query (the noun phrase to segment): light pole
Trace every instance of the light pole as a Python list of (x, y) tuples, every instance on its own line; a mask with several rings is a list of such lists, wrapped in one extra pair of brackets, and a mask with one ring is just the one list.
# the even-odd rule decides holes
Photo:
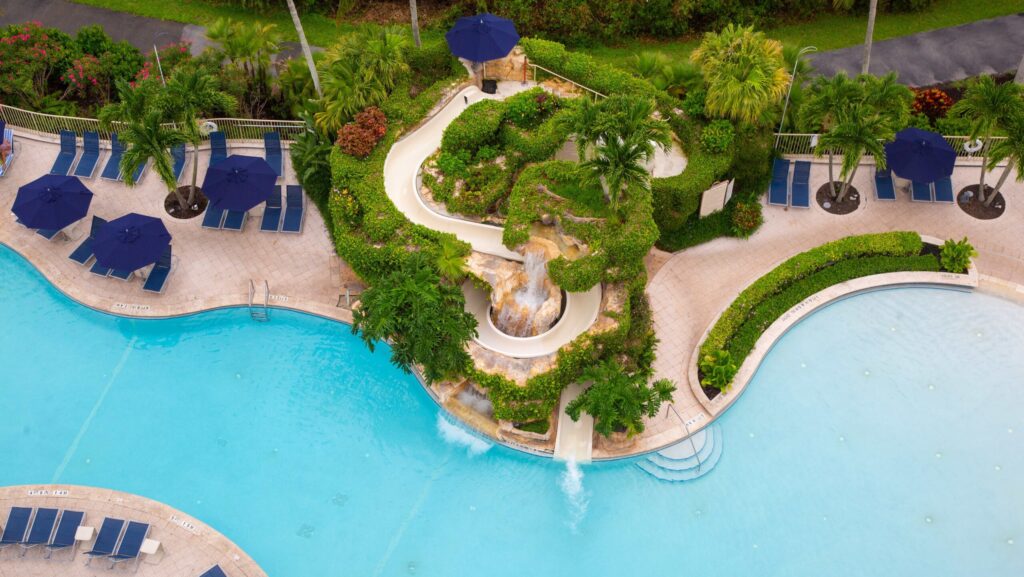
[(157, 45), (157, 39), (168, 34), (167, 32), (161, 32), (153, 37), (153, 44), (154, 54), (158, 68), (161, 80), (163, 86), (166, 86), (166, 83), (162, 68)]
[(796, 82), (796, 75), (800, 60), (804, 54), (817, 51), (816, 46), (804, 46), (797, 54), (795, 58), (793, 70), (791, 77), (791, 83), (788, 89), (776, 138), (775, 147), (777, 150), (781, 137), (781, 133), (789, 103), (793, 86)]

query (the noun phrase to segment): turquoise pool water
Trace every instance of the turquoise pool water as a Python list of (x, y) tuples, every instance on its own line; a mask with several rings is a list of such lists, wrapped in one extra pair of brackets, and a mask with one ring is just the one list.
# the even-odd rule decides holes
[(628, 461), (584, 466), (581, 484), (566, 476), (566, 466), (485, 443), (448, 424), (416, 381), (389, 366), (386, 350), (370, 354), (345, 326), (301, 314), (274, 311), (270, 324), (253, 323), (244, 310), (227, 310), (165, 321), (126, 320), (97, 313), (68, 301), (13, 252), (0, 247), (0, 349), (3, 410), (0, 416), (0, 484), (63, 482), (116, 488), (164, 501), (218, 528), (252, 555), (273, 577), (407, 575), (458, 576), (580, 575), (767, 576), (1018, 576), (1024, 573), (1024, 400), (1024, 308), (982, 295), (926, 289), (904, 289), (863, 295), (833, 305), (797, 326), (776, 347), (747, 391), (721, 421), (725, 451), (715, 471), (692, 483), (671, 484), (656, 480)]

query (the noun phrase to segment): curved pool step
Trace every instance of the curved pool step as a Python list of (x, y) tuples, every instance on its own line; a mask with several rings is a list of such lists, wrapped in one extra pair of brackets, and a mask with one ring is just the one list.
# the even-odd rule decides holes
[(673, 482), (687, 481), (699, 478), (712, 470), (717, 463), (722, 453), (723, 442), (721, 430), (715, 423), (692, 436), (693, 445), (688, 439), (653, 454), (637, 462), (637, 466), (658, 479)]

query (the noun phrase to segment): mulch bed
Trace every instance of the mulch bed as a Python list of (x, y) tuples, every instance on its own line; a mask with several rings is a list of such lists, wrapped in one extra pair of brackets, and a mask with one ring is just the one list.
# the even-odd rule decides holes
[[(850, 185), (847, 195), (843, 198), (842, 202), (837, 202), (832, 195), (832, 190), (828, 182), (819, 188), (816, 193), (816, 199), (819, 206), (831, 214), (838, 215), (843, 215), (851, 213), (859, 208), (860, 202), (860, 193), (854, 186)], [(842, 182), (834, 182), (837, 195), (842, 189)]]
[[(197, 187), (193, 205), (190, 207), (181, 208), (178, 203), (177, 197), (174, 193), (170, 193), (165, 197), (164, 206), (166, 213), (174, 218), (184, 220), (193, 218), (202, 214), (205, 210), (209, 202), (203, 193), (201, 188)], [(191, 185), (186, 185), (177, 189), (181, 196), (187, 199)]]
[[(997, 194), (995, 199), (987, 206), (978, 200), (978, 195), (979, 185), (975, 184), (966, 187), (957, 194), (957, 205), (967, 214), (977, 219), (984, 220), (991, 220), (997, 218), (1003, 214), (1006, 207), (1006, 203), (1002, 193)], [(994, 188), (986, 185), (986, 201)], [(964, 202), (965, 193), (969, 193), (971, 197)]]

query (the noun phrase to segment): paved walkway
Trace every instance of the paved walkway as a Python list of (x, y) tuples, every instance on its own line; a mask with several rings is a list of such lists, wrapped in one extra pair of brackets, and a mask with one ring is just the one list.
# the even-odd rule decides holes
[[(875, 42), (872, 49), (870, 73), (879, 75), (892, 71), (898, 72), (900, 81), (911, 86), (925, 86), (954, 81), (977, 75), (1002, 73), (1015, 70), (1024, 54), (1024, 13), (1021, 13)], [(811, 55), (810, 59), (817, 73), (830, 77), (842, 69), (851, 75), (859, 74), (862, 65), (863, 45), (850, 47)]]
[(124, 573), (135, 569), (135, 562), (108, 572), (109, 562), (99, 557), (85, 567), (86, 556), (81, 553), (88, 550), (105, 516), (150, 524), (149, 538), (161, 542), (156, 554), (141, 556), (136, 574), (142, 577), (195, 577), (218, 564), (230, 577), (267, 577), (262, 569), (243, 551), (227, 538), (203, 523), (164, 504), (134, 495), (105, 489), (68, 485), (40, 485), (36, 486), (13, 486), (0, 488), (0, 515), (5, 521), (11, 507), (45, 507), (85, 512), (82, 526), (94, 528), (93, 538), (80, 543), (76, 551), (56, 551), (48, 561), (41, 549), (27, 551), (25, 557), (19, 557), (21, 550), (18, 546), (3, 552), (4, 562), (0, 563), (0, 577), (80, 577)]
[[(1010, 178), (1004, 193), (1008, 199), (1007, 213), (994, 221), (980, 221), (968, 216), (955, 206), (946, 204), (912, 203), (904, 192), (896, 202), (877, 201), (873, 198), (872, 167), (866, 164), (858, 172), (853, 184), (862, 194), (862, 207), (850, 215), (838, 216), (829, 214), (815, 204), (808, 210), (765, 206), (765, 225), (748, 240), (722, 238), (672, 255), (652, 277), (648, 287), (659, 345), (654, 366), (656, 378), (670, 378), (678, 384), (673, 403), (693, 432), (707, 425), (711, 419), (689, 387), (687, 374), (696, 347), (715, 318), (749, 284), (789, 257), (829, 241), (850, 235), (898, 230), (911, 230), (943, 239), (968, 237), (980, 254), (976, 261), (980, 273), (1024, 285), (1024, 246), (1018, 241), (1024, 226), (1024, 185)], [(669, 418), (666, 407), (658, 416), (648, 421), (647, 431), (631, 446), (631, 451), (652, 450), (683, 439), (685, 431), (677, 419)], [(958, 166), (953, 175), (954, 191), (978, 181), (978, 166)], [(812, 192), (827, 180), (827, 163), (817, 161), (812, 168), (810, 181)], [(597, 438), (593, 458), (604, 458), (621, 454), (621, 449), (609, 449)], [(999, 167), (992, 180), (1002, 171)]]

